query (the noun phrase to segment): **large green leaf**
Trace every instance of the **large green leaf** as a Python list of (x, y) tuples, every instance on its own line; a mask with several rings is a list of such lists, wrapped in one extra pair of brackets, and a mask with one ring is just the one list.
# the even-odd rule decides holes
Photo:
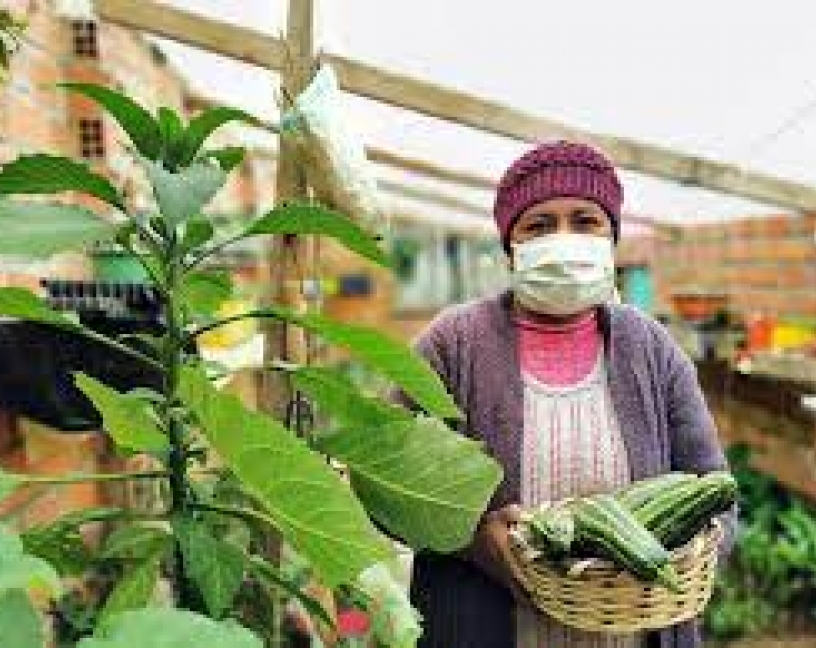
[(75, 378), (76, 385), (92, 402), (102, 417), (104, 428), (120, 447), (143, 452), (160, 452), (169, 448), (167, 438), (159, 428), (154, 418), (150, 415), (151, 407), (140, 398), (130, 397), (111, 388), (99, 381), (83, 373), (76, 373)]
[(363, 395), (349, 378), (336, 369), (312, 366), (299, 368), (290, 373), (295, 387), (319, 403), (324, 414), (342, 423), (359, 425), (368, 429), (382, 426), (390, 422), (412, 420), (412, 415), (404, 408), (390, 404), (381, 400)]
[(222, 648), (263, 648), (262, 642), (250, 631), (230, 621), (220, 622), (184, 610), (156, 608), (149, 608), (124, 613), (116, 616), (97, 628), (94, 637), (81, 640), (78, 644), (77, 648)]
[(183, 303), (191, 313), (210, 315), (216, 311), (233, 293), (233, 284), (230, 273), (223, 271), (200, 271), (190, 273), (184, 276), (180, 289), (180, 297)]
[(76, 330), (80, 328), (77, 324), (49, 307), (47, 303), (30, 291), (24, 288), (14, 287), (0, 287), (0, 316), (5, 316), (53, 325), (62, 328)]
[(212, 618), (221, 618), (231, 605), (242, 584), (245, 571), (246, 556), (240, 548), (226, 541), (214, 537), (205, 522), (186, 519), (177, 519), (173, 525), (182, 553), (187, 572), (200, 591)]
[(10, 590), (21, 589), (25, 590), (34, 589), (52, 595), (57, 595), (62, 590), (58, 575), (52, 567), (42, 560), (26, 553), (21, 538), (0, 525), (0, 594)]
[(173, 227), (193, 217), (200, 216), (204, 207), (224, 185), (227, 175), (220, 167), (212, 163), (195, 163), (176, 172), (169, 171), (160, 163), (147, 161), (146, 164), (148, 173), (160, 211), (168, 223)]
[(257, 125), (260, 121), (251, 115), (239, 109), (228, 107), (215, 107), (206, 110), (190, 120), (188, 127), (184, 135), (182, 153), (180, 157), (180, 164), (185, 165), (192, 161), (208, 137), (217, 129), (230, 122), (238, 121), (252, 125)]
[(354, 488), (372, 516), (394, 534), (403, 539), (413, 548), (447, 552), (458, 550), (469, 542), (479, 519), (502, 477), (501, 467), (485, 454), (478, 443), (451, 430), (438, 420), (419, 416), (415, 421), (388, 424), (379, 429), (352, 428), (320, 440), (320, 449), (337, 458), (349, 467)]
[(159, 528), (142, 524), (134, 524), (121, 527), (109, 535), (100, 553), (101, 558), (110, 559), (143, 560), (150, 556), (161, 552), (169, 547), (172, 539), (167, 532)]
[(127, 96), (103, 86), (93, 84), (72, 82), (60, 84), (67, 89), (82, 94), (101, 105), (120, 125), (127, 134), (139, 153), (144, 157), (151, 160), (156, 160), (161, 151), (162, 137), (160, 128), (157, 122), (147, 110)]
[(114, 616), (128, 610), (133, 610), (146, 607), (152, 600), (159, 578), (159, 572), (162, 556), (161, 550), (148, 555), (138, 564), (127, 571), (111, 593), (107, 600), (100, 614), (100, 622), (104, 624)]
[(29, 194), (53, 194), (68, 191), (78, 191), (96, 197), (124, 211), (123, 199), (119, 193), (107, 179), (91, 171), (87, 165), (68, 158), (46, 154), (23, 155), (1, 167), (0, 172), (0, 195)]
[(10, 648), (45, 648), (44, 626), (43, 622), (27, 595), (21, 590), (10, 590), (0, 594), (0, 646)]
[(352, 251), (383, 266), (390, 266), (390, 260), (369, 234), (358, 226), (345, 215), (314, 203), (299, 201), (294, 201), (274, 209), (250, 224), (244, 233), (246, 237), (265, 234), (320, 235), (331, 237), (344, 245)]
[(10, 495), (20, 486), (25, 482), (21, 477), (21, 476), (5, 472), (0, 467), (0, 502)]
[[(424, 359), (404, 344), (372, 329), (351, 324), (337, 322), (317, 314), (301, 315), (285, 308), (273, 306), (248, 313), (240, 317), (270, 317), (290, 322), (320, 335), (333, 344), (347, 348), (359, 359), (371, 368), (383, 374), (397, 384), (420, 406), (429, 414), (442, 418), (461, 419), (461, 413), (437, 374)], [(217, 323), (207, 328), (217, 327)]]
[(105, 221), (91, 211), (76, 206), (61, 204), (50, 204), (0, 199), (0, 254), (45, 257), (64, 250), (80, 250), (96, 242), (112, 239), (117, 233), (116, 225)]
[(353, 580), (360, 571), (390, 554), (389, 546), (372, 525), (364, 510), (346, 483), (330, 468), (322, 457), (312, 451), (274, 419), (246, 409), (237, 397), (216, 391), (200, 369), (187, 368), (182, 372), (180, 393), (196, 415), (205, 435), (217, 453), (247, 489), (267, 510), (271, 519), (287, 540), (319, 571), (330, 586)]

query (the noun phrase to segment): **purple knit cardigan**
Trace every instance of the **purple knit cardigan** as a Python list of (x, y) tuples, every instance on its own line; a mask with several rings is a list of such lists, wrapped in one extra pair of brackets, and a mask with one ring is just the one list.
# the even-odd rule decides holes
[[(673, 470), (703, 473), (727, 466), (713, 421), (698, 384), (693, 365), (662, 326), (632, 307), (611, 305), (600, 308), (599, 321), (604, 338), (611, 395), (629, 457), (634, 480)], [(521, 442), (523, 423), (523, 387), (517, 351), (517, 331), (512, 319), (512, 295), (509, 291), (496, 296), (444, 310), (416, 341), (416, 347), (438, 373), (465, 415), (459, 431), (484, 442), (485, 450), (504, 467), (504, 478), (490, 504), (491, 509), (519, 501)], [(411, 597), (424, 619), (424, 635), (419, 644), (423, 648), (515, 648), (515, 627), (512, 600), (509, 593), (460, 557), (421, 552), (415, 557)], [(696, 648), (702, 644), (697, 622), (691, 622), (651, 634), (647, 645), (663, 648)], [(727, 535), (723, 553), (730, 547), (736, 515), (725, 515)]]

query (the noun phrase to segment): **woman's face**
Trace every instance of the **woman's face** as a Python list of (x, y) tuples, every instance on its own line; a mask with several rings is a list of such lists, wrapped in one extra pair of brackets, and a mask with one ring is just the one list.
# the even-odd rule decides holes
[(525, 210), (516, 221), (511, 230), (509, 240), (511, 244), (525, 242), (535, 238), (555, 233), (573, 233), (612, 237), (613, 233), (611, 223), (603, 208), (593, 201), (579, 198), (555, 198), (533, 205)]

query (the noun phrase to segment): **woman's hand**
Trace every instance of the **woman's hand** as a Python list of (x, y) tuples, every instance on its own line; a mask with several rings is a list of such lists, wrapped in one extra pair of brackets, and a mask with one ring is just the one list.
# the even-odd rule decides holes
[(478, 526), (472, 542), (466, 553), (468, 558), (485, 573), (510, 590), (518, 602), (530, 603), (525, 590), (525, 577), (512, 553), (510, 533), (511, 529), (521, 521), (522, 513), (518, 505), (508, 505), (503, 508), (486, 514)]

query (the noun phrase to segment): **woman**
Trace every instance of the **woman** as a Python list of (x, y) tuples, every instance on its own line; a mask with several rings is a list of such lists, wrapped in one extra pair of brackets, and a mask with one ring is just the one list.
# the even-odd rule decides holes
[(612, 164), (599, 152), (582, 144), (558, 140), (537, 146), (511, 165), (498, 187), (493, 214), (511, 266), (512, 286), (506, 293), (442, 312), (419, 338), (417, 348), (438, 372), (465, 415), (462, 432), (479, 439), (504, 468), (505, 476), (469, 548), (452, 557), (421, 552), (415, 559), (411, 599), (424, 618), (424, 636), (419, 645), (429, 648), (557, 648), (571, 646), (691, 648), (701, 645), (697, 624), (691, 623), (653, 633), (619, 636), (586, 633), (570, 629), (534, 611), (527, 602), (509, 552), (508, 533), (523, 508), (573, 495), (611, 491), (631, 481), (676, 469), (701, 473), (726, 466), (715, 428), (700, 390), (692, 364), (660, 325), (636, 309), (615, 304), (613, 249), (619, 238), (622, 188)]

